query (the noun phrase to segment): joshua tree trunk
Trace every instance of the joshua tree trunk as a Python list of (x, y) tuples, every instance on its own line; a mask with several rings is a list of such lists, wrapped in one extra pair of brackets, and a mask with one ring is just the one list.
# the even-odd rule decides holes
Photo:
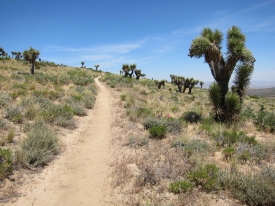
[(34, 62), (30, 63), (30, 73), (33, 74), (34, 74), (34, 63), (32, 63)]

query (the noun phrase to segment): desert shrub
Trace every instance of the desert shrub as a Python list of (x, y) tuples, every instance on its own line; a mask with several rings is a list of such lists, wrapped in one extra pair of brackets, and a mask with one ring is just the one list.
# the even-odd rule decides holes
[(215, 135), (214, 134), (214, 138), (216, 141), (218, 146), (219, 146), (226, 147), (224, 146), (230, 147), (235, 144), (239, 140), (239, 136), (237, 132), (231, 132), (225, 131), (219, 134)]
[(147, 96), (149, 94), (144, 90), (143, 90), (139, 93), (142, 95)]
[(19, 123), (19, 124), (23, 122), (22, 108), (17, 106), (10, 106), (12, 107), (8, 107), (6, 111), (6, 118), (10, 120), (15, 123)]
[(81, 104), (76, 102), (72, 102), (74, 103), (69, 104), (70, 107), (73, 114), (73, 115), (80, 116), (86, 116), (87, 114), (87, 113), (84, 106)]
[(96, 100), (94, 96), (88, 95), (87, 95), (83, 97), (83, 102), (86, 109), (92, 109), (94, 107), (95, 101)]
[[(220, 176), (220, 181), (223, 187), (232, 194), (232, 196), (240, 201), (249, 205), (275, 205), (275, 189), (274, 185), (275, 183), (269, 175), (269, 172), (257, 174), (251, 175), (253, 174), (244, 174), (236, 172), (228, 171), (224, 171)], [(274, 168), (272, 172), (274, 174)]]
[(137, 146), (141, 147), (148, 144), (149, 140), (149, 139), (145, 137), (141, 137), (134, 135), (135, 136), (131, 136), (126, 144), (126, 146), (137, 147)]
[(29, 105), (25, 108), (25, 112), (24, 116), (29, 120), (34, 120), (36, 116), (37, 110), (37, 108), (33, 105)]
[(185, 153), (189, 155), (191, 155), (195, 153), (206, 153), (210, 151), (211, 151), (211, 145), (210, 145), (204, 140), (199, 139), (195, 138), (197, 139), (192, 139), (188, 141), (185, 142), (185, 144), (182, 148)]
[(226, 147), (228, 148), (225, 148), (222, 152), (225, 157), (225, 159), (229, 159), (232, 158), (233, 155), (237, 153), (236, 149), (231, 147)]
[(73, 115), (74, 111), (69, 104), (62, 104), (56, 105), (52, 104), (47, 108), (43, 109), (39, 112), (39, 116), (43, 118), (47, 123), (53, 123), (59, 126), (69, 128), (73, 128), (76, 126), (73, 124)]
[(268, 148), (263, 145), (259, 144), (253, 145), (247, 143), (239, 142), (238, 141), (237, 148), (237, 156), (240, 161), (245, 162), (249, 160), (254, 162), (256, 163), (260, 163), (261, 160), (266, 159), (267, 155), (272, 151), (268, 151)]
[(0, 116), (0, 129), (5, 130), (9, 129), (8, 128), (8, 121), (4, 119), (3, 120)]
[(202, 117), (202, 114), (198, 112), (194, 111), (187, 111), (189, 112), (185, 112), (182, 117), (181, 119), (182, 119), (187, 122), (192, 123), (196, 123), (200, 121)]
[(167, 130), (166, 126), (162, 125), (157, 125), (159, 126), (154, 126), (149, 129), (149, 133), (151, 138), (161, 139), (162, 138), (166, 135), (167, 131)]
[(93, 77), (85, 71), (83, 70), (77, 69), (75, 70), (71, 70), (67, 72), (67, 73), (70, 77), (74, 84), (77, 85), (84, 86), (90, 84), (88, 83), (93, 83), (94, 81)]
[(268, 131), (273, 132), (275, 129), (275, 113), (266, 111), (265, 107), (262, 104), (261, 107), (260, 111), (256, 114), (255, 123), (260, 130), (270, 130)]
[(52, 129), (45, 122), (39, 121), (40, 122), (35, 122), (32, 127), (32, 128), (28, 134), (26, 140), (25, 138), (20, 146), (20, 148), (16, 153), (16, 155), (18, 163), (25, 167), (29, 168), (32, 167), (43, 166), (53, 158), (58, 152), (59, 151), (58, 140)]
[(63, 85), (68, 85), (71, 81), (70, 76), (66, 74), (63, 74), (59, 76), (59, 83)]
[(255, 114), (252, 108), (248, 107), (247, 107), (241, 111), (241, 116), (242, 116), (248, 119), (254, 119), (255, 118)]
[(120, 94), (120, 99), (123, 101), (125, 101), (127, 96), (126, 94), (122, 94), (121, 96)]
[(12, 98), (9, 94), (4, 92), (0, 92), (0, 108), (4, 108), (8, 106), (12, 102)]
[(145, 119), (142, 124), (146, 130), (154, 126), (161, 125), (165, 126), (167, 128), (168, 132), (179, 133), (181, 130), (182, 126), (181, 122), (177, 119), (170, 118), (166, 118), (160, 119), (152, 117), (149, 117)]
[(178, 194), (184, 192), (186, 192), (192, 189), (193, 189), (194, 185), (192, 183), (185, 181), (176, 181), (171, 183), (170, 182), (168, 190), (173, 193)]
[(251, 156), (250, 151), (249, 150), (246, 150), (242, 151), (242, 153), (238, 155), (238, 159), (243, 162), (245, 162), (249, 160), (250, 160)]
[(13, 169), (12, 164), (13, 162), (12, 157), (12, 153), (11, 149), (5, 149), (0, 147), (0, 180), (7, 176), (8, 175), (12, 173)]
[(15, 131), (14, 130), (16, 129), (13, 128), (11, 129), (10, 129), (7, 135), (7, 142), (10, 143), (12, 142), (15, 136)]
[(145, 118), (149, 116), (152, 116), (153, 115), (151, 110), (150, 109), (139, 107), (141, 108), (134, 107), (129, 108), (127, 110), (127, 114), (130, 118), (130, 120), (134, 121), (138, 118), (141, 117)]
[(196, 186), (201, 186), (202, 189), (207, 192), (214, 191), (220, 189), (219, 174), (219, 168), (214, 164), (207, 164), (204, 166), (202, 166), (191, 172), (186, 175), (187, 179)]

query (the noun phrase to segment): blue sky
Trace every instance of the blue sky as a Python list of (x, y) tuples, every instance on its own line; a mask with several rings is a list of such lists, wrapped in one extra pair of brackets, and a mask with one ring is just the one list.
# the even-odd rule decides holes
[[(199, 35), (204, 26), (214, 29), (219, 29), (226, 35), (227, 29), (233, 25), (238, 26), (247, 37), (246, 45), (256, 58), (255, 69), (252, 81), (275, 81), (275, 0), (232, 0), (228, 1), (212, 0), (169, 0), (141, 0), (137, 1), (127, 0), (103, 0), (97, 1), (89, 0), (2, 0), (0, 5), (1, 21), (0, 19), (1, 30), (0, 47), (10, 54), (11, 51), (23, 51), (32, 47), (40, 51), (40, 59), (72, 66), (81, 66), (80, 62), (84, 61), (86, 66), (90, 68), (96, 64), (100, 65), (99, 69), (118, 74), (122, 64), (137, 64), (137, 69), (141, 69), (149, 78), (160, 79), (170, 79), (169, 75), (172, 74), (195, 78), (207, 82), (212, 82), (213, 78), (209, 68), (202, 58), (200, 59), (191, 58), (187, 56), (192, 39)], [(227, 51), (225, 45), (223, 53)]]

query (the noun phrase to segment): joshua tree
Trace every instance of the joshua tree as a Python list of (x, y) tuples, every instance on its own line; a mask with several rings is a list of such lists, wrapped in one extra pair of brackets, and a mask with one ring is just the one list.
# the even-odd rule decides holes
[(95, 64), (97, 65), (94, 65), (97, 71), (99, 69), (97, 68), (101, 65)]
[(34, 49), (31, 46), (29, 50), (25, 50), (23, 53), (24, 58), (25, 60), (30, 62), (31, 66), (30, 69), (30, 73), (33, 74), (34, 74), (34, 71), (35, 61), (38, 57), (40, 54), (40, 52), (39, 51)]
[(186, 78), (179, 76), (175, 76), (174, 74), (173, 79), (173, 83), (177, 85), (180, 93), (182, 92), (182, 87), (184, 83), (185, 79)]
[(226, 57), (224, 58), (221, 51), (222, 33), (218, 30), (213, 31), (209, 28), (204, 28), (201, 33), (201, 36), (195, 38), (192, 42), (189, 54), (188, 54), (191, 58), (194, 56), (198, 58), (204, 57), (210, 68), (213, 76), (217, 83), (215, 83), (210, 86), (209, 93), (210, 100), (213, 105), (214, 115), (216, 120), (226, 121), (230, 121), (234, 120), (240, 110), (240, 101), (241, 97), (237, 98), (237, 94), (233, 92), (228, 93), (228, 84), (232, 74), (238, 62), (241, 70), (247, 67), (250, 72), (243, 72), (247, 76), (237, 75), (238, 80), (234, 81), (238, 83), (240, 93), (243, 93), (246, 86), (242, 87), (244, 84), (238, 82), (244, 82), (245, 80), (249, 80), (253, 70), (255, 61), (256, 61), (251, 52), (246, 48), (245, 43), (246, 37), (237, 26), (232, 26), (227, 32), (227, 48)]
[(203, 84), (205, 83), (201, 81), (199, 82), (202, 89)]
[(141, 76), (142, 77), (146, 76), (146, 74), (141, 74), (141, 70), (136, 70), (134, 71), (136, 76), (136, 80), (139, 80)]
[(81, 65), (82, 69), (84, 67), (82, 66), (86, 63), (85, 62), (81, 62), (82, 67)]
[(161, 87), (162, 85), (164, 89), (165, 87), (165, 80), (157, 81), (159, 80), (154, 80), (155, 83), (158, 87), (159, 90)]
[(40, 61), (38, 62), (41, 62), (41, 58), (37, 59)]
[(186, 78), (184, 81), (183, 88), (184, 86), (183, 91), (184, 94), (186, 90), (186, 89), (190, 87), (190, 82), (191, 84), (192, 79)]
[(123, 75), (123, 70), (120, 70), (120, 75)]
[(237, 26), (232, 26), (227, 32), (227, 55), (224, 59), (221, 49), (222, 49), (221, 45), (223, 36), (221, 32), (217, 29), (213, 31), (209, 28), (204, 28), (202, 31), (200, 36), (193, 39), (191, 46), (188, 56), (193, 57), (199, 58), (203, 57), (208, 64), (211, 70), (212, 75), (217, 82), (221, 89), (221, 106), (223, 107), (225, 104), (225, 97), (228, 91), (228, 83), (237, 63), (247, 64), (248, 66), (253, 67), (256, 60), (255, 59), (250, 51), (246, 48), (245, 43), (246, 37)]
[(7, 58), (8, 54), (6, 53), (2, 47), (0, 47), (0, 56), (2, 56)]
[(194, 80), (192, 77), (190, 80), (189, 90), (188, 94), (191, 94), (191, 92), (194, 86), (199, 83), (199, 80)]
[(133, 73), (136, 68), (136, 64), (130, 64), (132, 65), (124, 64), (122, 65), (122, 69), (124, 73), (124, 77), (130, 76), (128, 77), (132, 78)]
[(174, 81), (177, 76), (176, 76), (172, 74), (170, 74), (171, 79), (171, 83), (174, 84)]
[(15, 59), (20, 59), (22, 57), (21, 52), (14, 52), (15, 56)]
[(13, 56), (17, 53), (15, 52), (11, 52), (12, 56), (13, 59)]

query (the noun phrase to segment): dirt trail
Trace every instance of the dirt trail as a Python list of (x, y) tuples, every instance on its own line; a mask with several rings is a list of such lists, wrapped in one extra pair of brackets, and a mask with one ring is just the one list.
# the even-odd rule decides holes
[(107, 205), (110, 200), (109, 180), (108, 179), (110, 157), (111, 153), (109, 147), (111, 135), (111, 124), (112, 120), (111, 109), (111, 96), (109, 90), (101, 83), (96, 79), (96, 83), (98, 86), (98, 94), (94, 109), (88, 113), (88, 116), (80, 119), (79, 126), (76, 130), (71, 132), (71, 134), (66, 134), (61, 138), (65, 140), (65, 149), (58, 158), (51, 163), (38, 175), (33, 175), (33, 178), (23, 185), (21, 189), (21, 196), (16, 201), (4, 204), (7, 205), (35, 205), (39, 206), (50, 205), (63, 205), (70, 206), (83, 205), (92, 206)]

